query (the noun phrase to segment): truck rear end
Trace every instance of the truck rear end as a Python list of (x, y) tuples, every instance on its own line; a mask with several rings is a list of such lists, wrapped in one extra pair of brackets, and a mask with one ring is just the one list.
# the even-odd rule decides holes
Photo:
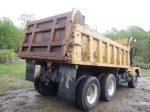
[[(116, 90), (116, 84), (127, 83), (129, 87), (134, 88), (137, 86), (137, 79), (140, 74), (140, 70), (138, 67), (134, 67), (132, 63), (133, 55), (133, 43), (136, 41), (130, 37), (125, 39), (113, 40), (107, 38), (84, 27), (85, 17), (77, 10), (73, 8), (73, 11), (47, 18), (31, 22), (27, 22), (24, 37), (20, 47), (19, 56), (21, 58), (26, 59), (27, 64), (26, 71), (26, 80), (32, 81), (34, 82), (34, 86), (37, 92), (44, 96), (52, 96), (57, 95), (62, 98), (73, 101), (82, 109), (87, 110), (92, 109), (96, 105), (100, 97), (102, 100), (109, 101), (114, 98)], [(35, 74), (35, 65), (40, 65), (39, 73)]]
[(75, 15), (76, 14), (78, 14), (78, 18), (77, 19), (79, 23), (79, 24), (84, 25), (84, 16), (80, 14), (80, 12), (77, 13), (78, 12), (76, 10), (71, 11), (63, 14), (62, 14), (47, 18), (31, 22), (27, 22), (24, 36), (23, 41), (22, 41), (19, 53), (19, 57), (26, 59), (31, 59), (44, 60), (42, 59), (49, 60), (54, 60), (63, 61), (65, 56), (66, 51), (68, 47), (69, 42), (69, 38), (71, 30), (73, 24), (73, 20)]

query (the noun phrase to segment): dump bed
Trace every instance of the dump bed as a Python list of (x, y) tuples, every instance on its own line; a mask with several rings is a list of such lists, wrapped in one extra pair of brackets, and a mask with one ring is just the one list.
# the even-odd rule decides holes
[(84, 17), (80, 12), (75, 9), (73, 9), (73, 11), (58, 15), (44, 19), (31, 22), (27, 22), (25, 33), (20, 49), (19, 54), (20, 57), (26, 59), (40, 60), (61, 62), (73, 64), (87, 65), (96, 66), (100, 66), (129, 68), (130, 64), (130, 43), (129, 39), (124, 39), (127, 40), (122, 43), (121, 40), (117, 41), (116, 42), (90, 30), (84, 27)]

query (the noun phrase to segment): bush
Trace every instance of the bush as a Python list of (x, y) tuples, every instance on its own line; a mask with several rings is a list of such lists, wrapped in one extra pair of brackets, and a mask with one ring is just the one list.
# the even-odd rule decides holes
[(15, 54), (13, 50), (1, 50), (0, 53), (0, 63), (4, 64), (5, 63), (10, 63), (12, 60), (14, 56), (15, 58)]
[(134, 59), (134, 66), (139, 66), (141, 68), (146, 69), (150, 69), (150, 64), (145, 63), (143, 62), (143, 58), (139, 56), (135, 56)]
[(141, 68), (146, 69), (150, 69), (150, 64), (140, 63), (136, 64), (133, 65), (135, 66), (139, 66)]

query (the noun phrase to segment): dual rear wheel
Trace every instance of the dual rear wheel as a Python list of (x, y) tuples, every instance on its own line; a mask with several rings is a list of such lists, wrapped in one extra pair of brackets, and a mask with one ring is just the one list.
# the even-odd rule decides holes
[(42, 77), (35, 77), (34, 84), (35, 90), (39, 93), (44, 96), (53, 96), (57, 94), (58, 92), (58, 82), (54, 82), (50, 81), (50, 82), (43, 81)]
[(87, 110), (92, 109), (96, 105), (99, 100), (100, 96), (103, 100), (109, 101), (113, 98), (116, 90), (116, 80), (113, 74), (105, 74), (103, 78), (102, 76), (102, 80), (100, 84), (100, 82), (96, 77), (92, 76), (87, 76), (82, 79), (77, 86), (76, 95), (76, 102), (79, 108), (80, 107), (82, 109)]
[[(103, 100), (108, 101), (112, 100), (116, 91), (116, 80), (114, 75), (109, 73), (108, 73), (104, 75), (100, 81), (96, 77), (92, 76), (86, 76), (80, 80), (78, 84), (77, 83), (76, 92), (76, 102), (77, 106), (84, 110), (88, 110), (93, 108), (96, 105), (100, 98)], [(42, 77), (35, 77), (34, 86), (36, 90), (36, 91), (45, 96), (53, 96), (57, 94), (58, 92), (58, 82), (51, 82), (53, 81), (47, 82), (43, 81)], [(136, 87), (137, 83), (137, 74), (135, 74), (133, 79), (134, 80), (128, 83), (129, 87)]]
[(107, 101), (108, 101), (112, 100), (116, 91), (116, 80), (114, 75), (112, 74), (107, 73), (107, 74), (104, 75), (101, 80), (101, 99)]
[(76, 100), (77, 104), (81, 109), (88, 110), (94, 107), (97, 103), (99, 99), (100, 93), (100, 86), (99, 82), (97, 78), (93, 76), (87, 76), (83, 78), (79, 83), (77, 87), (76, 96)]

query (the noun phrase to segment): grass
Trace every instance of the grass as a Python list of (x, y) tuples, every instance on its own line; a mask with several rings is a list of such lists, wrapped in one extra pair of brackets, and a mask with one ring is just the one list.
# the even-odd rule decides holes
[(0, 92), (0, 97), (3, 96), (7, 95), (6, 94), (5, 92)]
[[(3, 74), (8, 74), (8, 73), (16, 77), (16, 76), (20, 78), (23, 78), (24, 77), (25, 73), (26, 63), (25, 62), (21, 62), (17, 61), (19, 62), (15, 62), (7, 64), (0, 64), (0, 70), (1, 68), (0, 72), (0, 76), (5, 75)], [(22, 75), (23, 73), (24, 75)], [(21, 75), (18, 75), (19, 74)]]
[(15, 62), (7, 64), (0, 64), (0, 88), (3, 88), (0, 90), (4, 90), (2, 91), (7, 90), (19, 89), (29, 87), (32, 87), (30, 86), (34, 84), (28, 81), (25, 81), (25, 76), (26, 64), (25, 62), (21, 62), (17, 61), (18, 62)]
[(19, 106), (23, 106), (26, 105), (26, 102), (23, 102), (19, 101), (17, 105)]
[(137, 110), (140, 111), (144, 110), (143, 109), (141, 106), (137, 106)]
[(140, 69), (140, 72), (150, 72), (150, 70), (148, 69)]

